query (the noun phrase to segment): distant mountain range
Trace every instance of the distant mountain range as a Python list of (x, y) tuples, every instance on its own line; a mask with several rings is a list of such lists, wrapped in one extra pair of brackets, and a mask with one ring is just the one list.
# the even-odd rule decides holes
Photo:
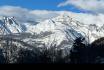
[(91, 43), (95, 40), (99, 38), (104, 36), (104, 24), (100, 26), (97, 25), (99, 24), (87, 24), (80, 22), (82, 21), (78, 21), (74, 18), (72, 18), (72, 16), (68, 14), (67, 15), (65, 14), (66, 15), (62, 14), (64, 15), (59, 15), (59, 16), (54, 18), (45, 20), (40, 22), (29, 21), (26, 23), (22, 23), (17, 21), (15, 17), (7, 17), (1, 16), (0, 19), (0, 35), (20, 34), (27, 33), (24, 35), (29, 34), (24, 40), (23, 38), (23, 41), (29, 43), (29, 44), (33, 44), (35, 42), (33, 41), (44, 44), (48, 46), (56, 44), (58, 46), (60, 46), (60, 48), (67, 47), (71, 48), (73, 44), (75, 39), (79, 38), (83, 39), (83, 43), (87, 44)]

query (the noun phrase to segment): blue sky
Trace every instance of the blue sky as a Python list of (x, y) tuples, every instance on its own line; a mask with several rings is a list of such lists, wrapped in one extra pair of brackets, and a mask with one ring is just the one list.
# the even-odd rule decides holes
[(25, 8), (31, 9), (42, 10), (64, 10), (76, 12), (84, 12), (79, 10), (73, 6), (69, 5), (70, 6), (61, 7), (57, 7), (58, 4), (66, 0), (0, 0), (0, 6), (6, 6), (4, 5), (15, 6), (19, 6)]

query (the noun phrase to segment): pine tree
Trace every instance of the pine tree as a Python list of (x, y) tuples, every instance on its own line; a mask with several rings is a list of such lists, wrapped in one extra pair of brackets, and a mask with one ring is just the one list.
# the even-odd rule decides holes
[(99, 63), (97, 64), (104, 63), (104, 37), (101, 38), (96, 40), (91, 44), (91, 48), (92, 48), (90, 53), (92, 53), (91, 56), (92, 56), (91, 59), (93, 60), (90, 60), (94, 62), (92, 63)]
[(86, 56), (85, 55), (85, 48), (86, 50), (85, 44), (82, 43), (83, 40), (81, 38), (77, 38), (74, 43), (73, 46), (73, 48), (70, 52), (70, 58), (71, 62), (69, 63), (74, 64), (80, 64), (85, 63), (85, 60), (84, 60)]

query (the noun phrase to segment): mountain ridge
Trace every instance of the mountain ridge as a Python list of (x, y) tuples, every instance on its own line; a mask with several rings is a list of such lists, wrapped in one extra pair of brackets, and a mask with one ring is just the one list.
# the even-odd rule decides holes
[[(3, 34), (10, 34), (21, 33), (19, 34), (24, 33), (30, 33), (30, 37), (31, 35), (34, 36), (38, 35), (38, 37), (37, 38), (31, 37), (24, 39), (22, 40), (30, 44), (34, 42), (34, 41), (38, 41), (44, 43), (49, 46), (50, 45), (54, 42), (54, 44), (59, 45), (62, 43), (64, 42), (62, 41), (69, 42), (68, 46), (71, 47), (73, 44), (75, 39), (80, 38), (84, 39), (83, 43), (87, 44), (91, 43), (95, 40), (99, 38), (104, 36), (103, 34), (104, 30), (104, 25), (100, 26), (97, 26), (97, 24), (87, 24), (83, 23), (80, 21), (78, 21), (72, 18), (71, 15), (67, 14), (68, 15), (64, 14), (61, 14), (60, 16), (50, 19), (48, 19), (42, 22), (40, 22), (36, 24), (34, 23), (36, 25), (32, 25), (28, 23), (17, 23), (17, 21), (13, 18), (15, 17), (4, 17), (0, 18), (1, 23), (0, 21), (1, 28), (2, 30), (2, 27), (6, 30), (7, 30), (7, 31), (8, 33), (3, 32), (5, 33)], [(6, 24), (6, 28), (4, 27), (3, 26), (3, 24)], [(22, 24), (23, 26), (20, 25)], [(9, 33), (8, 30), (10, 31)], [(7, 27), (8, 29), (6, 29)], [(37, 35), (34, 35), (35, 34)]]

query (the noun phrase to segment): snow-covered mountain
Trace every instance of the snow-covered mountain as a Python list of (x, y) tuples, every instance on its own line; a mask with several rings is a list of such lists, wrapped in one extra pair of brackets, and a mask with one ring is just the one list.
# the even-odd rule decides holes
[[(83, 29), (87, 31), (89, 30), (82, 26), (86, 26), (84, 24), (77, 21), (75, 21), (69, 16), (63, 15), (61, 15), (55, 18), (46, 20), (37, 24), (38, 25), (31, 26), (33, 25), (27, 25), (25, 26), (29, 29), (25, 32), (29, 33), (30, 31), (33, 35), (34, 33), (38, 35), (38, 37), (34, 39), (32, 37), (32, 41), (31, 38), (25, 40), (26, 42), (26, 40), (30, 43), (34, 42), (33, 40), (41, 42), (44, 44), (44, 43), (49, 46), (52, 45), (56, 45), (60, 47), (60, 48), (67, 47), (71, 48), (73, 44), (75, 39), (79, 38), (79, 37), (83, 39), (85, 38), (84, 43), (88, 44), (86, 43), (88, 43), (88, 39), (86, 38), (86, 34), (83, 32), (81, 28), (83, 27)], [(42, 36), (39, 36), (40, 35)]]
[(70, 14), (64, 15), (65, 14), (61, 14), (60, 16), (50, 19), (48, 19), (44, 21), (37, 23), (32, 24), (28, 23), (17, 23), (16, 19), (15, 19), (12, 17), (1, 17), (0, 20), (0, 27), (1, 31), (0, 34), (8, 34), (21, 33), (19, 34), (24, 33), (30, 33), (28, 37), (24, 38), (22, 37), (24, 42), (27, 42), (29, 44), (33, 44), (33, 45), (37, 43), (35, 42), (41, 43), (39, 44), (44, 44), (48, 46), (52, 45), (56, 45), (60, 47), (60, 48), (67, 47), (71, 48), (73, 44), (75, 39), (79, 38), (84, 39), (83, 42), (84, 43), (86, 44), (91, 43), (95, 40), (99, 38), (104, 36), (104, 24), (100, 26), (97, 25), (99, 24), (87, 24), (80, 22), (82, 21), (77, 21), (76, 19), (72, 18)]
[[(67, 46), (71, 45), (70, 46), (74, 45), (73, 44), (75, 39), (81, 37), (81, 38), (85, 38), (84, 43), (89, 44), (87, 43), (91, 43), (95, 40), (99, 38), (104, 36), (104, 25), (98, 26), (100, 24), (89, 24), (83, 23), (80, 21), (78, 21), (73, 18), (72, 19), (70, 15), (61, 15), (52, 19), (49, 19), (39, 23), (36, 25), (35, 26), (29, 25), (25, 26), (29, 29), (25, 32), (28, 32), (35, 33), (39, 35), (46, 34), (45, 36), (35, 39), (35, 40), (40, 41), (44, 42), (43, 43), (47, 44), (51, 43), (50, 44), (54, 42), (54, 44), (60, 45), (61, 43), (61, 45), (66, 43), (68, 44)], [(45, 33), (50, 32), (52, 33), (48, 35)]]
[[(33, 41), (41, 42), (39, 43), (44, 44), (50, 46), (51, 44), (55, 45), (55, 43), (58, 47), (59, 45), (70, 46), (68, 45), (72, 46), (75, 39), (79, 37), (80, 37), (84, 38), (82, 34), (81, 35), (80, 31), (77, 31), (77, 28), (73, 25), (77, 25), (75, 24), (71, 25), (73, 24), (70, 23), (71, 19), (69, 16), (64, 16), (62, 15), (56, 18), (50, 19), (49, 19), (34, 25), (35, 24), (25, 23), (18, 23), (14, 17), (0, 17), (0, 32), (1, 30), (0, 34), (2, 35), (17, 34), (27, 33), (31, 33), (31, 35), (29, 35), (33, 37), (28, 37), (24, 38), (23, 37), (22, 35), (23, 41), (24, 41), (30, 44), (32, 44), (35, 42)], [(71, 43), (68, 43), (69, 42)]]

